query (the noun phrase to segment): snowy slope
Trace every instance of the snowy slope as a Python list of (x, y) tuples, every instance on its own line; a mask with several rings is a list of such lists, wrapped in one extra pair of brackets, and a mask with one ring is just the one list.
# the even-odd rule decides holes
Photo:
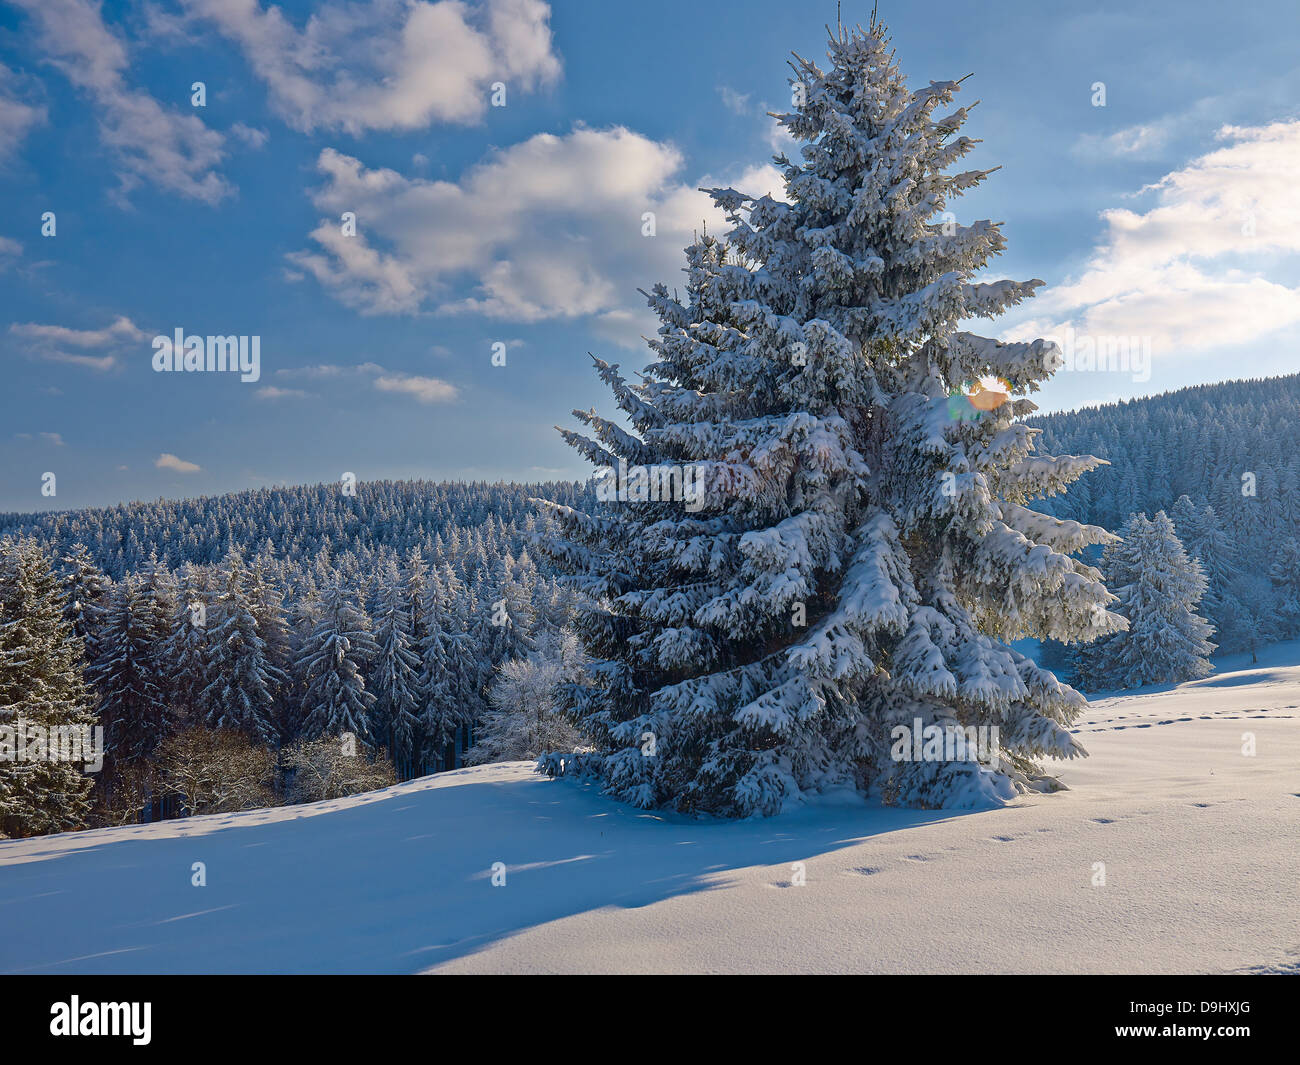
[[(570, 783), (546, 781), (521, 763), (444, 773), (351, 800), (0, 843), (0, 972), (412, 972), (833, 971), (902, 972), (1297, 972), (1300, 959), (1300, 643), (1269, 650), (1260, 663), (1175, 688), (1097, 701), (1078, 731), (1093, 757), (1060, 768), (1070, 792), (1027, 798), (1004, 810), (961, 814), (872, 809), (849, 797), (771, 819), (732, 824), (692, 823), (622, 807)], [(190, 886), (195, 861), (206, 863), (207, 887)], [(507, 885), (492, 887), (491, 865), (506, 864)], [(1242, 756), (1242, 733), (1253, 732), (1258, 754)], [(1095, 862), (1105, 862), (1107, 886), (1092, 886)], [(795, 862), (804, 862), (806, 885), (792, 886)]]

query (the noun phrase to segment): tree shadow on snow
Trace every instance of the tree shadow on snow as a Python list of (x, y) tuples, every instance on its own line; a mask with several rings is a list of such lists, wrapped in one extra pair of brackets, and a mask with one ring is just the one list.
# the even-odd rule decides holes
[[(504, 779), (473, 769), (455, 782), (426, 777), (367, 797), (363, 804), (316, 804), (327, 812), (259, 823), (255, 812), (223, 819), (231, 826), (200, 825), (186, 838), (109, 837), (53, 857), (0, 868), (0, 915), (10, 915), (0, 953), (2, 972), (384, 972), (419, 972), (538, 925), (605, 907), (643, 907), (669, 898), (724, 887), (736, 870), (769, 865), (775, 882), (790, 881), (794, 862), (812, 863), (817, 857), (872, 837), (973, 812), (883, 809), (846, 796), (770, 818), (731, 822), (694, 820), (614, 803), (591, 787), (524, 774)], [(194, 862), (203, 862), (205, 886), (194, 886)]]

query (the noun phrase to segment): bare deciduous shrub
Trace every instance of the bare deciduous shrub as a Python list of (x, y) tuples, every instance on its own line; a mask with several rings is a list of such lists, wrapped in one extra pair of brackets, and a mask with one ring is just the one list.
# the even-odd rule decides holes
[(300, 742), (284, 750), (285, 765), (292, 774), (287, 796), (290, 803), (303, 803), (342, 797), (383, 788), (396, 783), (394, 767), (383, 751), (372, 753), (342, 737), (327, 737)]
[(156, 758), (162, 791), (179, 796), (187, 814), (227, 812), (279, 804), (273, 788), (276, 758), (274, 752), (252, 742), (238, 731), (194, 726), (165, 737)]

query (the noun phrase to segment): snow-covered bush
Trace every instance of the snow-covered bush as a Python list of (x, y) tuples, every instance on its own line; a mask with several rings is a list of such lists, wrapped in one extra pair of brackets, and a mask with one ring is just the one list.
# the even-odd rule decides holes
[(531, 655), (501, 664), (488, 690), (489, 708), (477, 731), (477, 741), (467, 760), (473, 764), (538, 758), (547, 752), (572, 751), (585, 745), (584, 736), (561, 712), (565, 686), (577, 680), (586, 663), (576, 632), (565, 629), (553, 637), (548, 635)]

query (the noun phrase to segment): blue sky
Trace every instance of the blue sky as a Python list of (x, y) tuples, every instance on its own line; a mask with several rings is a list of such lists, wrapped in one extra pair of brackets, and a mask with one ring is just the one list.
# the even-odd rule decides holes
[[(589, 351), (634, 370), (647, 360), (637, 335), (652, 328), (636, 287), (675, 281), (692, 228), (711, 216), (701, 183), (778, 193), (769, 161), (779, 139), (765, 110), (785, 107), (788, 52), (819, 56), (835, 7), (774, 2), (633, 4), (516, 0), (266, 5), (262, 0), (0, 0), (0, 509), (24, 511), (238, 490), (267, 484), (395, 477), (528, 480), (588, 474), (552, 429), (575, 407), (611, 407), (590, 370)], [(961, 101), (981, 100), (965, 131), (984, 140), (970, 165), (1005, 168), (956, 207), (958, 221), (1003, 219), (1009, 244), (997, 274), (1048, 282), (1037, 299), (991, 327), (997, 336), (1143, 336), (1151, 366), (1101, 373), (1080, 365), (1058, 374), (1039, 399), (1043, 409), (1065, 409), (1209, 381), (1296, 371), (1300, 334), (1300, 78), (1300, 23), (1292, 2), (1127, 4), (906, 3), (880, 6), (912, 84), (972, 74)], [(188, 333), (260, 336), (261, 376), (153, 373), (151, 338), (180, 328)], [(845, 22), (867, 20), (870, 4), (845, 3)], [(357, 214), (356, 236), (341, 233), (342, 212)], [(56, 473), (57, 495), (41, 495), (43, 473)], [(55, 212), (56, 235), (42, 236), (42, 214)], [(192, 106), (193, 83), (205, 83), (205, 107)], [(505, 107), (491, 106), (494, 83), (505, 84)], [(656, 235), (642, 235), (644, 212), (655, 213)], [(505, 366), (492, 365), (493, 344), (505, 344)]]

